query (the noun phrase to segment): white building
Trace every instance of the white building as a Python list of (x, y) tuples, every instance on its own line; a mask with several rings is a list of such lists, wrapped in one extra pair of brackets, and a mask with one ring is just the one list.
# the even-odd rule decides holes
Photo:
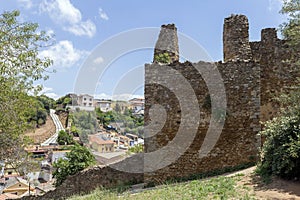
[(79, 106), (86, 107), (91, 107), (95, 106), (93, 104), (94, 99), (93, 96), (86, 94), (81, 94), (83, 95), (79, 95), (78, 98), (78, 102)]
[(134, 98), (128, 101), (132, 110), (134, 111), (132, 112), (138, 112), (142, 110), (144, 110), (144, 98)]
[(110, 100), (98, 99), (94, 99), (94, 106), (97, 108), (101, 108), (99, 109), (103, 112), (111, 111), (112, 110), (111, 103), (112, 105), (112, 101)]

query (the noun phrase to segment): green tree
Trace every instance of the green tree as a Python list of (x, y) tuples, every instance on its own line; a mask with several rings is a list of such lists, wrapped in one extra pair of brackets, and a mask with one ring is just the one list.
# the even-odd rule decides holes
[(120, 107), (119, 103), (116, 103), (114, 110), (118, 113), (122, 112), (121, 111), (121, 105)]
[(41, 102), (42, 104), (43, 102), (44, 109), (49, 113), (50, 113), (50, 109), (53, 109), (55, 104), (55, 100), (45, 95), (39, 95), (41, 96), (37, 96), (37, 100)]
[(67, 153), (66, 158), (68, 159), (62, 160), (64, 159), (60, 159), (53, 165), (55, 169), (53, 175), (56, 179), (56, 186), (57, 186), (61, 185), (64, 180), (70, 175), (73, 175), (94, 164), (95, 164), (95, 159), (92, 153), (86, 147), (75, 144), (75, 145), (71, 147), (71, 152)]
[(262, 151), (262, 155), (261, 162), (258, 166), (259, 171), (263, 176), (276, 175), (285, 178), (300, 178), (300, 115), (296, 115), (292, 116), (282, 116), (278, 118), (275, 118), (265, 124), (265, 130), (260, 133), (267, 138), (263, 146)]
[(0, 15), (0, 103), (1, 101), (0, 108), (0, 160), (5, 160), (6, 163), (16, 163), (16, 148), (19, 151), (23, 151), (27, 141), (23, 134), (28, 127), (28, 119), (32, 110), (32, 98), (30, 98), (28, 94), (37, 94), (42, 88), (34, 86), (34, 81), (48, 78), (45, 74), (46, 69), (51, 65), (52, 61), (47, 58), (42, 58), (38, 55), (39, 50), (49, 44), (50, 39), (44, 31), (38, 31), (38, 24), (25, 22), (19, 22), (17, 18), (20, 14), (19, 11), (13, 11), (11, 12), (5, 12)]
[(134, 146), (129, 148), (128, 151), (131, 153), (140, 153), (144, 152), (144, 146), (142, 144), (138, 144)]
[(58, 144), (63, 145), (70, 145), (75, 143), (72, 136), (63, 130), (61, 130), (58, 135), (58, 136), (57, 140)]
[(284, 23), (280, 25), (281, 32), (285, 40), (286, 39), (289, 43), (289, 44), (295, 47), (299, 47), (300, 45), (300, 19), (300, 1), (298, 0), (284, 0), (283, 5), (283, 6), (280, 12), (283, 14), (288, 16), (287, 22)]

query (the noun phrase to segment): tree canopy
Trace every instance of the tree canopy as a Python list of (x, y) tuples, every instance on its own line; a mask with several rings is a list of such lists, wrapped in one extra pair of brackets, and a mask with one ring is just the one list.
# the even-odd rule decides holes
[(95, 159), (92, 153), (85, 147), (78, 144), (75, 144), (75, 145), (71, 147), (71, 151), (66, 155), (66, 159), (61, 158), (53, 165), (55, 169), (53, 175), (56, 179), (56, 186), (61, 185), (64, 180), (70, 175), (73, 175), (82, 170), (94, 164), (95, 163)]
[(39, 56), (39, 50), (49, 45), (50, 37), (43, 31), (38, 31), (38, 24), (34, 23), (18, 21), (19, 11), (13, 11), (11, 12), (5, 12), (0, 15), (0, 103), (0, 156), (0, 160), (4, 160), (7, 162), (14, 162), (15, 160), (16, 149), (23, 150), (26, 141), (22, 134), (26, 129), (28, 125), (28, 118), (29, 118), (33, 108), (32, 103), (32, 98), (30, 98), (29, 94), (36, 94), (41, 90), (41, 86), (35, 86), (35, 81), (48, 78), (45, 72), (52, 62), (49, 58), (43, 58)]

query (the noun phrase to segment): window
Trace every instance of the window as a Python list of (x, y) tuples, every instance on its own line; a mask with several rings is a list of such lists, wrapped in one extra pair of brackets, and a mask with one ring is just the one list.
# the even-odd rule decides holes
[(86, 98), (83, 99), (86, 100)]
[(12, 175), (12, 171), (8, 171), (8, 175)]
[(92, 101), (92, 98), (88, 99), (91, 101)]

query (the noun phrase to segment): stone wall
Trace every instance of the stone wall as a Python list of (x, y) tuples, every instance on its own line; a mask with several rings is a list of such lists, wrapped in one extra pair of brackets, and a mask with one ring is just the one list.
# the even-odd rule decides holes
[[(227, 167), (239, 165), (255, 161), (261, 144), (258, 133), (261, 129), (260, 121), (264, 121), (274, 116), (278, 111), (278, 106), (273, 97), (284, 91), (288, 91), (299, 76), (298, 70), (284, 61), (292, 56), (286, 42), (277, 38), (275, 29), (266, 29), (262, 30), (261, 42), (249, 42), (249, 26), (247, 17), (242, 15), (233, 15), (224, 20), (223, 42), (224, 46), (224, 62), (209, 63), (205, 62), (192, 63), (188, 62), (180, 63), (177, 33), (177, 29), (174, 24), (168, 25), (163, 25), (154, 52), (154, 56), (164, 53), (168, 53), (171, 59), (171, 64), (163, 64), (156, 62), (145, 65), (145, 154), (137, 155), (111, 165), (86, 170), (68, 178), (62, 185), (38, 199), (58, 199), (70, 196), (74, 194), (87, 193), (100, 186), (109, 187), (131, 183), (148, 182), (160, 183), (168, 179), (184, 177)], [(221, 95), (217, 90), (209, 90), (213, 87), (218, 88), (224, 86), (225, 96)], [(208, 141), (216, 141), (210, 152), (206, 139), (209, 134)], [(225, 109), (219, 106), (221, 101), (226, 103)], [(219, 74), (222, 84), (218, 80), (216, 70)], [(203, 147), (207, 149), (208, 154), (203, 153)], [(211, 130), (211, 122), (215, 123)], [(173, 148), (164, 148), (171, 145)], [(35, 199), (26, 197), (23, 199)]]
[[(259, 117), (260, 113), (260, 80), (259, 65), (253, 62), (241, 62), (215, 63), (207, 63), (203, 62), (195, 63), (174, 63), (168, 66), (182, 74), (192, 87), (197, 99), (200, 112), (200, 121), (195, 138), (185, 137), (181, 143), (187, 142), (184, 140), (193, 140), (188, 149), (173, 163), (159, 170), (145, 174), (146, 182), (159, 182), (176, 177), (187, 177), (194, 174), (252, 162), (256, 159), (260, 142), (256, 135), (260, 129)], [(145, 99), (146, 103), (145, 108), (145, 120), (148, 126), (150, 122), (149, 110), (151, 106), (158, 104), (163, 106), (167, 113), (167, 118), (164, 126), (156, 135), (145, 140), (145, 149), (146, 153), (158, 151), (169, 143), (177, 135), (181, 121), (187, 119), (182, 119), (180, 113), (182, 104), (190, 104), (188, 96), (184, 99), (178, 99), (170, 89), (156, 84), (147, 84), (145, 87)], [(205, 108), (207, 96), (216, 96), (219, 94), (209, 93), (205, 83), (197, 69), (202, 68), (210, 68), (216, 66), (221, 73), (224, 83), (227, 100), (227, 106), (226, 110), (227, 114), (223, 130), (212, 151), (206, 156), (201, 158), (199, 152), (207, 133), (210, 120), (212, 116), (210, 109)], [(167, 65), (152, 64), (145, 67), (146, 80), (148, 78), (147, 74), (151, 74), (158, 79), (161, 75), (159, 74)], [(145, 134), (152, 135), (151, 130), (146, 125)], [(162, 69), (157, 70), (158, 74), (151, 73), (154, 67)], [(165, 75), (162, 80), (168, 81), (173, 78)], [(198, 126), (192, 122), (191, 127)], [(182, 83), (175, 86), (180, 88)], [(166, 85), (166, 83), (161, 84)]]
[(223, 48), (224, 62), (230, 61), (243, 60), (251, 60), (252, 58), (251, 50), (249, 42), (249, 25), (247, 17), (243, 15), (232, 15), (231, 17), (225, 18), (224, 22), (223, 35)]
[(128, 165), (128, 167), (131, 167), (129, 161), (131, 163), (133, 159), (137, 159), (139, 161), (133, 161), (133, 162), (138, 165), (134, 167), (143, 167), (141, 156), (137, 158), (130, 158), (129, 157), (130, 161), (126, 159), (118, 163), (113, 164), (109, 166), (99, 166), (79, 172), (77, 175), (70, 176), (64, 181), (62, 185), (58, 186), (55, 190), (49, 192), (42, 196), (33, 197), (35, 196), (27, 197), (23, 197), (22, 200), (30, 200), (37, 199), (41, 200), (46, 199), (65, 199), (70, 196), (82, 194), (86, 194), (100, 187), (107, 188), (113, 188), (113, 187), (130, 185), (140, 183), (142, 183), (144, 179), (144, 175), (141, 173), (135, 173), (127, 172), (123, 170), (117, 170), (123, 167), (120, 165)]
[[(178, 90), (184, 91), (185, 83), (170, 73), (164, 74), (165, 68), (170, 68), (181, 74), (191, 87), (197, 99), (197, 105), (200, 110), (199, 123), (191, 122), (184, 125), (190, 127), (197, 126), (197, 132), (190, 145), (174, 162), (160, 169), (145, 173), (145, 182), (161, 182), (171, 178), (188, 177), (192, 175), (232, 166), (242, 165), (256, 160), (261, 142), (258, 134), (261, 129), (260, 121), (265, 121), (273, 117), (278, 113), (279, 106), (273, 98), (285, 91), (289, 91), (291, 86), (296, 83), (296, 77), (299, 77), (299, 70), (284, 61), (291, 58), (291, 52), (285, 41), (278, 40), (275, 29), (266, 29), (262, 30), (260, 42), (249, 42), (249, 26), (247, 17), (243, 15), (233, 15), (224, 20), (223, 42), (224, 46), (224, 62), (212, 63), (201, 62), (197, 63), (181, 63), (177, 61), (167, 65), (155, 63), (145, 65), (145, 125), (145, 134), (151, 136), (145, 140), (145, 152), (149, 154), (160, 151), (173, 142), (179, 132), (180, 126), (185, 119), (183, 119), (181, 106), (189, 103), (189, 96), (183, 99), (177, 96), (173, 91)], [(217, 69), (221, 75), (225, 88), (227, 105), (225, 122), (220, 134), (214, 137), (218, 137), (217, 142), (208, 155), (204, 156), (198, 154), (204, 144), (206, 135), (213, 117), (211, 109), (204, 108), (211, 96), (218, 96), (218, 93), (208, 92), (207, 82), (203, 80), (204, 75), (199, 73), (199, 69), (206, 69), (210, 67)], [(152, 106), (160, 105), (164, 108), (167, 117), (163, 126), (159, 131), (152, 129), (156, 116), (150, 116)], [(182, 143), (191, 139), (187, 128), (186, 138), (182, 137)], [(170, 156), (163, 156), (156, 158), (162, 162)], [(168, 82), (172, 82), (171, 87), (165, 87)]]
[(297, 66), (292, 66), (286, 61), (292, 59), (292, 54), (286, 42), (277, 38), (276, 29), (274, 28), (268, 28), (261, 31), (261, 42), (250, 42), (251, 49), (254, 61), (260, 64), (261, 76), (261, 115), (260, 120), (265, 121), (275, 117), (279, 110), (279, 105), (274, 101), (274, 97), (278, 97), (281, 93), (290, 91), (291, 86), (295, 85), (297, 77), (299, 77), (299, 71)]
[(174, 24), (170, 24), (166, 25), (162, 25), (160, 34), (155, 46), (154, 53), (153, 62), (155, 62), (155, 57), (161, 55), (159, 54), (168, 53), (171, 62), (179, 61), (179, 49), (178, 44), (177, 29)]

